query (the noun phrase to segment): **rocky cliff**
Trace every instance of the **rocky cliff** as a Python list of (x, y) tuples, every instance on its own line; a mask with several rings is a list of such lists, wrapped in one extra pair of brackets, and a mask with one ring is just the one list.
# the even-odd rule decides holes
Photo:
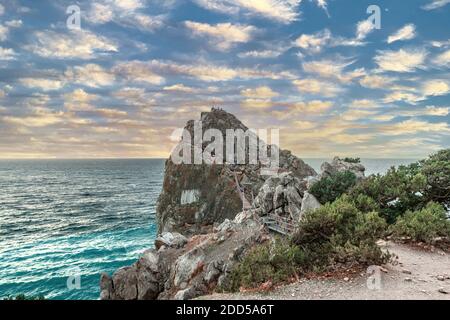
[[(210, 232), (214, 223), (220, 223), (227, 219), (232, 219), (243, 209), (243, 204), (238, 192), (235, 181), (236, 177), (240, 186), (246, 186), (245, 191), (249, 200), (258, 194), (260, 188), (264, 183), (267, 177), (262, 174), (261, 170), (263, 165), (259, 160), (257, 164), (250, 164), (248, 160), (243, 164), (214, 164), (210, 165), (202, 164), (198, 165), (192, 164), (175, 164), (170, 157), (166, 162), (163, 189), (159, 197), (157, 208), (158, 229), (159, 233), (176, 231), (187, 235)], [(222, 110), (213, 109), (209, 112), (202, 112), (201, 119), (202, 133), (210, 129), (218, 129), (222, 134), (224, 147), (227, 141), (226, 130), (230, 129), (248, 131), (247, 127), (233, 115)], [(290, 172), (299, 179), (316, 175), (315, 170), (287, 150), (280, 150), (279, 155), (279, 172)], [(192, 139), (190, 143), (194, 144), (194, 121), (190, 120), (184, 128), (189, 132)], [(204, 142), (200, 151), (204, 151), (208, 144)], [(224, 148), (223, 153), (226, 160), (227, 154)], [(186, 143), (186, 140), (179, 143)]]

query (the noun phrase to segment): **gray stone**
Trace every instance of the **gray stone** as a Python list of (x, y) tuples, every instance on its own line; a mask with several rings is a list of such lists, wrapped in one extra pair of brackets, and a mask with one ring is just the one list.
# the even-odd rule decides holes
[(102, 300), (109, 300), (113, 298), (111, 296), (113, 291), (113, 286), (112, 279), (106, 273), (102, 273), (101, 275), (100, 282), (100, 291), (101, 289), (100, 298)]
[(196, 248), (190, 251), (189, 251), (178, 258), (175, 263), (174, 272), (174, 286), (179, 286), (182, 282), (188, 283), (194, 274), (199, 271), (199, 268), (201, 268), (205, 258), (201, 249)]
[(321, 177), (328, 176), (333, 174), (339, 172), (349, 171), (355, 174), (358, 179), (363, 179), (365, 176), (365, 167), (361, 163), (357, 163), (347, 162), (342, 159), (335, 157), (330, 163), (326, 162), (321, 165)]
[(320, 208), (321, 206), (320, 202), (311, 194), (309, 192), (305, 192), (304, 195), (301, 205), (301, 215), (302, 215), (309, 210), (314, 210)]
[(180, 248), (184, 246), (188, 241), (187, 238), (179, 233), (175, 232), (171, 233), (172, 232), (164, 232), (158, 236), (155, 241), (155, 246), (158, 250), (162, 245), (169, 247)]
[(113, 283), (114, 287), (114, 292), (113, 299), (126, 300), (134, 300), (138, 298), (137, 277), (136, 270), (134, 266), (130, 267), (125, 267), (117, 270), (114, 274), (112, 278)]

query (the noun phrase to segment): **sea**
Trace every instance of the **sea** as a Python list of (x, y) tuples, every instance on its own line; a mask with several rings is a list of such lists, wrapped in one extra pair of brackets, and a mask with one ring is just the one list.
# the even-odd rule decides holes
[[(152, 247), (157, 232), (156, 217), (156, 202), (162, 188), (165, 159), (115, 159), (111, 160), (0, 160), (0, 299), (24, 294), (28, 296), (43, 296), (47, 299), (66, 300), (90, 300), (99, 298), (99, 282), (101, 271), (111, 274), (118, 268), (132, 264), (144, 250)], [(362, 159), (367, 174), (384, 173), (392, 166), (411, 163), (415, 159)], [(329, 159), (305, 159), (316, 171), (320, 171), (320, 164)]]

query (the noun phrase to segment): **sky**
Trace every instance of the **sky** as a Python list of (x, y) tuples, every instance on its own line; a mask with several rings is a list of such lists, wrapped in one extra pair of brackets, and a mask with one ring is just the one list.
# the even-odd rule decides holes
[[(280, 129), (280, 146), (304, 158), (330, 158), (336, 155), (369, 158), (420, 158), (450, 145), (450, 0), (393, 0), (389, 1), (365, 0), (107, 0), (80, 1), (70, 0), (0, 0), (0, 158), (166, 158), (174, 145), (173, 132), (212, 107), (219, 107), (234, 114), (252, 129)], [(80, 7), (80, 27), (74, 29), (72, 12), (66, 9), (72, 5)], [(379, 19), (369, 9), (369, 5), (379, 6)]]

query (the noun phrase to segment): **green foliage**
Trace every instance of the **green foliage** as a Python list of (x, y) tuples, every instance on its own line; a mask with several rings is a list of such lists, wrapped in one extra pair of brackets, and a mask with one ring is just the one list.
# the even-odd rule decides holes
[(238, 290), (241, 286), (248, 287), (255, 287), (270, 280), (275, 283), (287, 281), (297, 275), (309, 272), (319, 272), (358, 265), (366, 266), (367, 265), (385, 263), (390, 256), (382, 252), (375, 242), (385, 233), (386, 225), (384, 220), (378, 216), (376, 212), (364, 213), (358, 210), (349, 198), (345, 196), (332, 203), (328, 203), (324, 206), (316, 210), (307, 212), (299, 225), (298, 230), (293, 236), (291, 240), (278, 240), (257, 246), (245, 256), (243, 260), (232, 270), (230, 284), (224, 289), (233, 291)]
[(404, 216), (400, 217), (395, 224), (390, 227), (390, 230), (395, 238), (407, 237), (416, 242), (424, 242), (430, 244), (438, 237), (450, 237), (450, 221), (447, 216), (446, 211), (442, 205), (432, 202), (430, 202), (426, 207), (418, 211), (407, 211)]
[(373, 264), (382, 263), (386, 258), (379, 248), (376, 244), (377, 240), (382, 237), (386, 229), (386, 223), (376, 212), (362, 213), (346, 195), (332, 203), (306, 214), (300, 223), (299, 228), (292, 240), (296, 244), (301, 247), (305, 254), (306, 258), (312, 265), (319, 266), (328, 267), (336, 265), (336, 263), (349, 264)]
[(270, 280), (276, 283), (285, 281), (291, 278), (296, 274), (298, 266), (303, 264), (304, 256), (299, 247), (292, 244), (287, 239), (275, 238), (274, 241), (262, 244), (255, 247), (249, 252), (241, 262), (234, 267), (230, 276), (230, 280), (223, 289), (227, 291), (237, 291), (241, 286), (246, 287), (256, 287)]
[(394, 223), (398, 216), (402, 215), (406, 210), (411, 209), (415, 210), (423, 205), (423, 195), (426, 185), (426, 177), (421, 173), (418, 164), (413, 164), (408, 166), (401, 166), (398, 168), (393, 167), (384, 175), (373, 175), (362, 181), (350, 190), (349, 194), (352, 199), (357, 199), (363, 196), (372, 199), (372, 204), (375, 203), (379, 208), (380, 215), (385, 218), (388, 223)]
[[(373, 175), (359, 183), (349, 191), (351, 198), (356, 199), (362, 195), (372, 199), (379, 207), (379, 212), (390, 224), (395, 223), (398, 217), (403, 215), (407, 210), (416, 211), (421, 209), (427, 205), (430, 201), (440, 203), (446, 206), (450, 206), (450, 149), (446, 149), (432, 155), (428, 158), (407, 166), (401, 166), (397, 168), (392, 168), (384, 175)], [(357, 205), (361, 210), (365, 211), (364, 208)]]
[(314, 184), (310, 189), (310, 193), (316, 197), (320, 203), (324, 204), (330, 202), (330, 203), (334, 201), (343, 194), (356, 184), (357, 179), (355, 174), (349, 171), (345, 171), (343, 172), (337, 172), (329, 176), (323, 178), (319, 181)]
[(440, 203), (450, 207), (450, 149), (446, 149), (432, 155), (427, 159), (419, 162), (421, 172), (426, 178), (427, 187), (425, 188), (424, 195), (427, 201), (432, 201)]
[(353, 158), (348, 157), (344, 158), (344, 161), (350, 163), (361, 163), (361, 159), (359, 158)]
[(12, 296), (5, 297), (4, 300), (18, 300), (22, 301), (27, 300), (46, 300), (44, 296), (43, 295), (35, 296), (27, 296), (24, 294), (20, 294), (14, 297)]

